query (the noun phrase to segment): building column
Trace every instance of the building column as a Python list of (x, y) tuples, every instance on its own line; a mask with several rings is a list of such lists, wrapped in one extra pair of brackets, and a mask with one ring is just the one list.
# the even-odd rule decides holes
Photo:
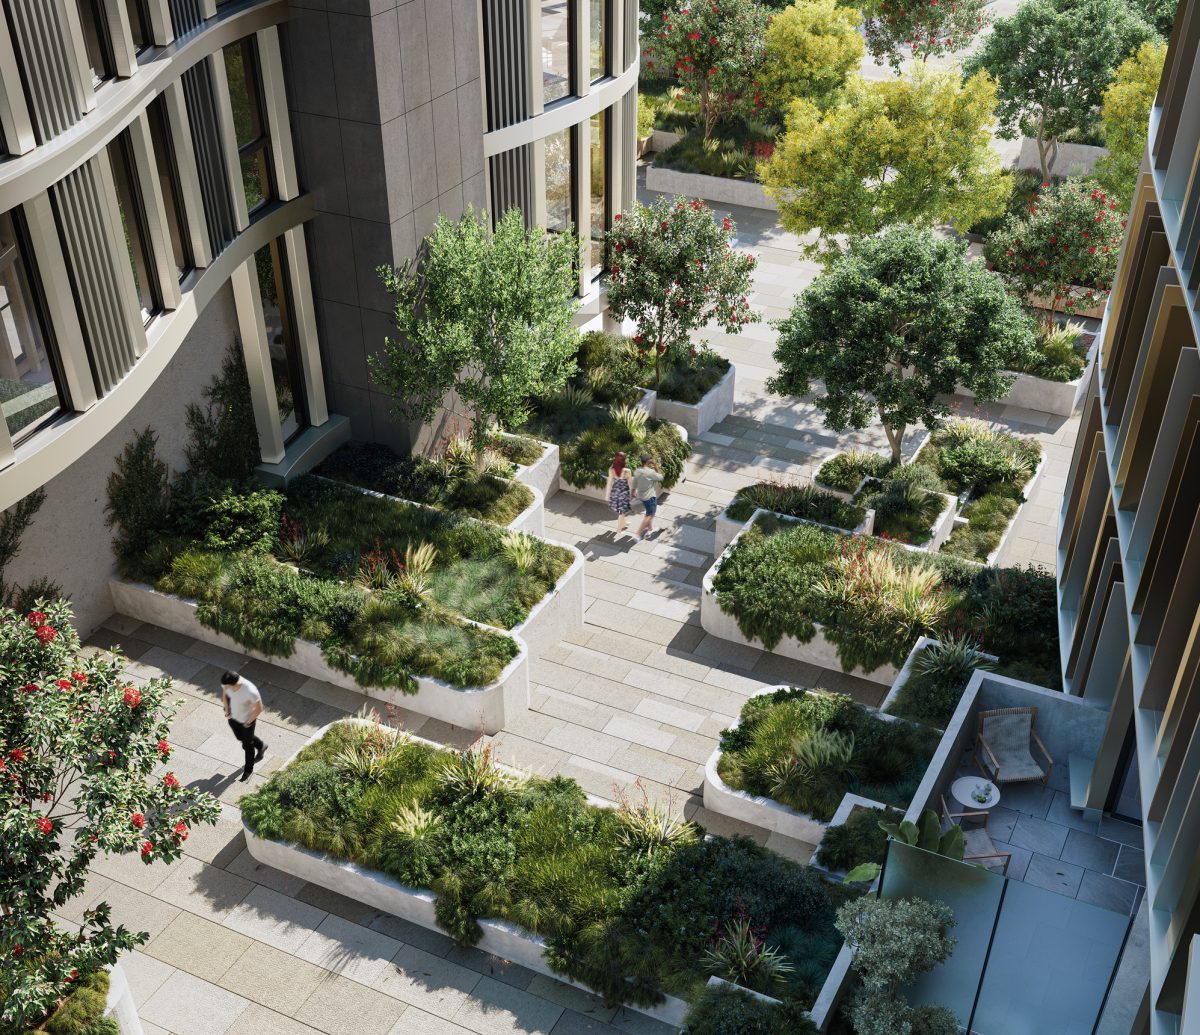
[(251, 256), (248, 260), (237, 267), (231, 278), (245, 363), (249, 382), (262, 459), (263, 463), (278, 463), (284, 459), (285, 451), (273, 378), (255, 258)]

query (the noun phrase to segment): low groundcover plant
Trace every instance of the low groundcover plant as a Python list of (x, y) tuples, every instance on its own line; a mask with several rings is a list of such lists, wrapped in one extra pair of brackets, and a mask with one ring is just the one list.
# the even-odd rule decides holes
[(529, 777), (501, 767), (490, 749), (478, 747), (459, 752), (434, 746), (376, 724), (344, 722), (330, 728), (260, 790), (242, 799), (243, 817), (259, 837), (293, 842), (384, 873), (410, 887), (435, 892), (437, 923), (462, 945), (481, 938), (480, 918), (505, 919), (545, 938), (547, 960), (556, 971), (586, 984), (612, 1003), (654, 1004), (666, 993), (691, 998), (704, 986), (729, 925), (746, 918), (764, 948), (788, 966), (772, 968), (773, 995), (810, 1005), (840, 947), (832, 923), (837, 905), (853, 893), (825, 884), (815, 872), (774, 855), (745, 838), (702, 837), (703, 831), (648, 802), (626, 802), (614, 809), (593, 806), (573, 779)]

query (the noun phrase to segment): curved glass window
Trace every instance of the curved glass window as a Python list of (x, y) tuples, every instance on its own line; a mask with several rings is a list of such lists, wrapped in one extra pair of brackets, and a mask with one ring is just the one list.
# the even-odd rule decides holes
[(574, 216), (571, 151), (572, 129), (568, 128), (544, 138), (546, 209), (546, 228), (555, 231), (564, 231), (575, 222)]
[(607, 8), (609, 0), (589, 0), (590, 8), (590, 73), (592, 82), (608, 75), (607, 63)]
[(543, 103), (548, 104), (566, 97), (572, 93), (571, 73), (571, 10), (574, 5), (572, 0), (543, 0), (541, 7), (542, 59)]
[(601, 273), (604, 260), (603, 251), (603, 238), (609, 224), (608, 205), (607, 131), (608, 125), (608, 110), (601, 110), (591, 118), (590, 149), (590, 271), (593, 278)]

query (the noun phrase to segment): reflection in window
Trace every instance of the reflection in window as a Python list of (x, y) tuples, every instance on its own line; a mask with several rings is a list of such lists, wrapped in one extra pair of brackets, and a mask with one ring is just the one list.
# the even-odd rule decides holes
[(546, 228), (555, 231), (566, 231), (574, 222), (573, 213), (571, 147), (572, 129), (568, 128), (545, 138), (544, 149), (546, 204)]
[(159, 96), (147, 109), (152, 147), (167, 219), (167, 226), (173, 258), (178, 277), (181, 281), (193, 267), (181, 196), (173, 142), (163, 98)]
[(135, 289), (144, 322), (148, 322), (161, 307), (156, 297), (155, 283), (149, 237), (146, 227), (144, 207), (127, 134), (122, 134), (109, 145), (108, 152), (112, 169), (123, 230), (134, 279)]
[(128, 18), (135, 51), (139, 53), (153, 44), (148, 12), (145, 0), (125, 0)]
[(30, 272), (23, 255), (28, 254), (23, 233), (10, 212), (0, 216), (0, 407), (10, 434), (15, 441), (21, 432), (31, 432), (62, 406), (43, 329), (39, 303), (31, 290)]
[(248, 38), (225, 47), (224, 56), (243, 183), (248, 211), (252, 213), (273, 197), (274, 188), (271, 179), (269, 144), (263, 110), (255, 47), (252, 39)]
[(97, 85), (115, 75), (115, 64), (112, 55), (106, 20), (103, 12), (99, 7), (100, 0), (77, 0), (77, 4), (85, 48), (86, 58), (93, 74), (93, 85)]
[(543, 101), (547, 104), (565, 97), (571, 92), (571, 20), (570, 16), (571, 0), (542, 0), (542, 55)]
[(282, 239), (275, 239), (254, 254), (262, 301), (267, 340), (283, 438), (287, 442), (306, 425), (302, 368), (300, 363), (298, 345), (290, 305), (286, 263)]
[(590, 60), (591, 80), (595, 80), (604, 77), (607, 73), (607, 45), (606, 34), (607, 28), (606, 11), (608, 0), (590, 0)]
[(591, 122), (590, 173), (590, 204), (591, 232), (590, 264), (592, 277), (600, 274), (603, 263), (603, 237), (608, 226), (607, 199), (607, 175), (606, 152), (607, 112), (603, 110), (593, 115)]

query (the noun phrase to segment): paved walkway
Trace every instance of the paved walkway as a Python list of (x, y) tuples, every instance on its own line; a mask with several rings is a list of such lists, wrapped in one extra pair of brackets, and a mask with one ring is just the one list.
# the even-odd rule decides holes
[[(221, 822), (190, 837), (185, 860), (169, 868), (130, 858), (99, 863), (85, 900), (72, 904), (74, 920), (94, 899), (112, 902), (115, 920), (151, 934), (151, 942), (125, 959), (148, 1035), (396, 1035), (665, 1033), (668, 1029), (633, 1012), (606, 1010), (600, 1000), (480, 952), (455, 948), (448, 939), (254, 863), (246, 852), (236, 802), (263, 777), (236, 783), (241, 751), (225, 725), (216, 689), (222, 668), (239, 668), (261, 686), (266, 704), (263, 735), (272, 749), (261, 771), (266, 776), (319, 727), (367, 703), (356, 694), (117, 616), (90, 641), (97, 647), (120, 645), (129, 657), (131, 678), (173, 677), (183, 703), (171, 740), (179, 746), (171, 765), (185, 782), (210, 789), (223, 803)], [(684, 481), (660, 506), (659, 532), (646, 543), (615, 535), (605, 507), (560, 493), (547, 503), (547, 534), (580, 547), (586, 557), (586, 625), (531, 666), (531, 708), (493, 739), (504, 760), (546, 774), (566, 774), (603, 798), (644, 792), (677, 807), (719, 833), (764, 835), (704, 811), (700, 794), (704, 762), (749, 695), (766, 685), (794, 683), (844, 690), (866, 704), (878, 704), (883, 687), (710, 638), (699, 625), (699, 585), (713, 558), (713, 521), (738, 487), (767, 477), (805, 478), (837, 448), (884, 446), (881, 428), (835, 437), (823, 429), (811, 404), (766, 396), (774, 333), (766, 322), (733, 337), (714, 333), (712, 343), (739, 366), (735, 412), (698, 441)], [(997, 411), (990, 417), (1041, 440), (1049, 455), (1047, 468), (1001, 562), (1052, 562), (1055, 519), (1076, 421), (1049, 423), (1027, 413)], [(768, 320), (781, 317), (817, 270), (765, 212), (735, 211), (741, 244), (760, 255), (752, 302)], [(401, 711), (398, 722), (432, 740), (463, 745), (474, 733)], [(782, 853), (805, 861), (812, 846), (773, 834), (765, 842)]]

